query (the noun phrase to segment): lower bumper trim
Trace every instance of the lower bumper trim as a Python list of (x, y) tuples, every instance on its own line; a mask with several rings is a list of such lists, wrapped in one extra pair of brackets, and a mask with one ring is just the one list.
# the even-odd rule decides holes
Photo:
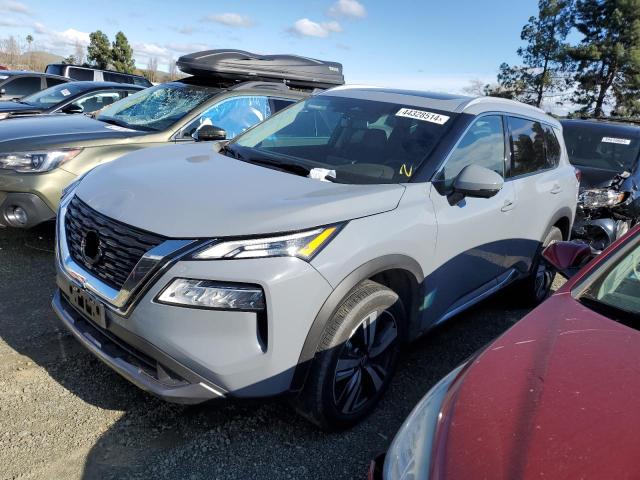
[(60, 291), (56, 291), (52, 303), (53, 310), (63, 324), (81, 344), (99, 359), (126, 379), (140, 388), (165, 400), (173, 403), (188, 404), (197, 404), (208, 400), (225, 396), (224, 392), (204, 382), (192, 383), (183, 379), (168, 374), (162, 367), (158, 365), (158, 371), (162, 372), (162, 381), (150, 374), (144, 358), (137, 358), (99, 329), (85, 319), (71, 307), (63, 298)]

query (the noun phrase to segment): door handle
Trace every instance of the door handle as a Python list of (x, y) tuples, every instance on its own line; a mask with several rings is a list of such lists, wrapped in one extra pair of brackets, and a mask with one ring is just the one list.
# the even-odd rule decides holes
[(508, 200), (505, 200), (503, 205), (501, 209), (502, 212), (506, 212), (512, 210), (514, 207), (514, 202), (510, 200), (506, 199)]
[(562, 188), (559, 184), (555, 184), (550, 191), (551, 194), (557, 194), (562, 192)]

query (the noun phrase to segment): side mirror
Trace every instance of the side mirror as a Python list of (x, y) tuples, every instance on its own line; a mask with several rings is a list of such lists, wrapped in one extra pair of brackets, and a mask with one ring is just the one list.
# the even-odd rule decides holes
[(566, 278), (572, 277), (590, 260), (595, 256), (590, 246), (584, 243), (569, 241), (563, 241), (551, 244), (542, 251), (542, 256), (547, 263), (556, 271)]
[(83, 108), (77, 105), (73, 104), (70, 104), (62, 108), (61, 112), (67, 114), (79, 114), (84, 112)]
[(196, 130), (196, 132), (191, 136), (197, 141), (217, 141), (226, 139), (226, 132), (224, 129), (214, 126), (208, 124), (204, 124)]
[(466, 197), (489, 198), (494, 196), (502, 189), (504, 182), (503, 177), (494, 171), (487, 168), (472, 164), (463, 168), (456, 178), (453, 185), (454, 192)]

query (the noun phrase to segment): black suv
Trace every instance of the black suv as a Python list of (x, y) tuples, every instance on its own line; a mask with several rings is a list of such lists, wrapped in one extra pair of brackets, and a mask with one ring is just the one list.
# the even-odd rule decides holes
[(20, 98), (59, 84), (69, 82), (70, 79), (57, 75), (46, 73), (41, 73), (29, 71), (0, 70), (0, 101), (6, 101)]

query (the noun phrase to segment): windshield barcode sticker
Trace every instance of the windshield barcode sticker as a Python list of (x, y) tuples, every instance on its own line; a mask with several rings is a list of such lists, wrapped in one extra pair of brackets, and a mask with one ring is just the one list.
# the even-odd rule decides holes
[(62, 91), (61, 89), (61, 94), (66, 97), (67, 96), (69, 96), (71, 94), (69, 90), (67, 89), (63, 89)]
[(602, 140), (603, 143), (611, 143), (623, 145), (630, 145), (632, 140), (628, 139), (620, 138), (608, 137), (603, 137)]
[(449, 119), (450, 117), (448, 116), (426, 111), (412, 109), (406, 108), (402, 108), (395, 114), (398, 116), (418, 119), (419, 120), (434, 123), (441, 125), (445, 124)]

